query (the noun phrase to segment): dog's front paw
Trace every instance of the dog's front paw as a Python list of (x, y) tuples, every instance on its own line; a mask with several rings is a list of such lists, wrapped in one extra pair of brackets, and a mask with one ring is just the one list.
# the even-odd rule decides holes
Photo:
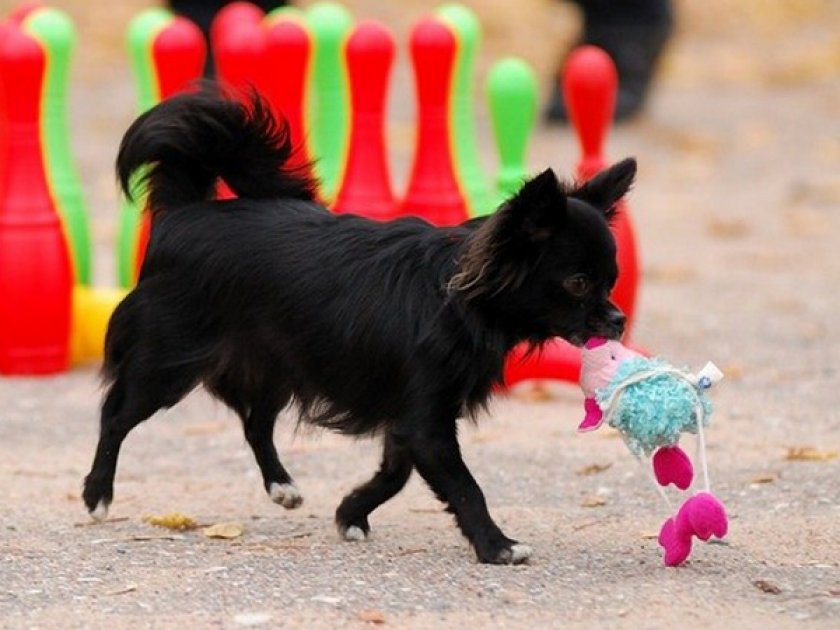
[(303, 498), (296, 486), (290, 483), (280, 483), (272, 482), (269, 487), (268, 493), (272, 501), (282, 506), (287, 509), (293, 509), (299, 507), (303, 502)]
[(343, 540), (350, 542), (359, 542), (364, 541), (368, 538), (368, 533), (360, 527), (354, 525), (343, 528), (339, 526), (339, 534)]
[(502, 545), (483, 551), (477, 551), (478, 560), (483, 563), (508, 565), (513, 564), (520, 564), (527, 563), (531, 557), (532, 551), (530, 546), (514, 541), (508, 541)]
[(366, 513), (357, 511), (353, 506), (352, 500), (345, 498), (341, 505), (337, 508), (335, 516), (335, 522), (339, 535), (343, 540), (351, 542), (362, 541), (366, 540), (370, 534), (371, 529)]
[(92, 509), (88, 511), (92, 519), (97, 522), (101, 522), (106, 521), (109, 509), (109, 504), (103, 499), (96, 504), (96, 506)]

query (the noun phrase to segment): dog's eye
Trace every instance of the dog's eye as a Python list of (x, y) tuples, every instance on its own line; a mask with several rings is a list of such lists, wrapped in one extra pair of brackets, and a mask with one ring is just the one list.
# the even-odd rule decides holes
[(583, 297), (588, 293), (591, 285), (589, 278), (586, 274), (576, 274), (565, 279), (563, 283), (564, 289), (572, 295), (576, 297)]

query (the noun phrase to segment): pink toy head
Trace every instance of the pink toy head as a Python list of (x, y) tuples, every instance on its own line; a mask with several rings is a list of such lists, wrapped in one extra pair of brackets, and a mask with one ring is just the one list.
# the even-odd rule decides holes
[(586, 341), (581, 351), (581, 365), (580, 384), (585, 396), (585, 417), (577, 429), (581, 431), (590, 431), (598, 428), (603, 420), (603, 414), (595, 399), (595, 393), (610, 382), (622, 361), (641, 355), (627, 348), (618, 341), (610, 340), (600, 337), (592, 337)]

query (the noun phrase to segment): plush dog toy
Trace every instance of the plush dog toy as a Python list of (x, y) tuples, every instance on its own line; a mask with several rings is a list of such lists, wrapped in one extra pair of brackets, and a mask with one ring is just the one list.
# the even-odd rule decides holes
[(652, 456), (652, 467), (658, 489), (667, 502), (668, 498), (661, 488), (672, 483), (681, 490), (689, 489), (694, 477), (693, 463), (677, 443), (683, 432), (696, 433), (698, 437), (698, 448), (704, 476), (705, 490), (687, 499), (672, 518), (667, 519), (660, 530), (659, 543), (665, 550), (664, 561), (667, 566), (678, 566), (690, 555), (692, 536), (705, 541), (713, 535), (722, 539), (728, 529), (728, 521), (724, 507), (711, 493), (705, 455), (704, 429), (712, 409), (705, 391), (724, 376), (711, 361), (696, 375), (676, 368), (659, 359), (645, 357), (615, 341), (595, 337), (588, 340), (583, 348), (580, 384), (585, 396), (585, 416), (579, 427), (580, 431), (593, 431), (605, 422), (619, 431), (633, 454), (638, 458)]

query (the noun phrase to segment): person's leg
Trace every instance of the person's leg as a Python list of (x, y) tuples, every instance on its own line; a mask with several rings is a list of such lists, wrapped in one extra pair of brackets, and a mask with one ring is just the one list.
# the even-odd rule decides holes
[[(573, 0), (581, 7), (583, 15), (583, 32), (579, 43), (595, 45), (605, 50), (615, 62), (619, 77), (619, 92), (617, 97), (615, 119), (623, 120), (639, 112), (645, 102), (655, 70), (663, 49), (673, 30), (673, 13), (670, 0)], [(545, 114), (548, 121), (567, 121), (567, 115), (560, 85), (558, 68), (551, 90), (551, 98)]]

